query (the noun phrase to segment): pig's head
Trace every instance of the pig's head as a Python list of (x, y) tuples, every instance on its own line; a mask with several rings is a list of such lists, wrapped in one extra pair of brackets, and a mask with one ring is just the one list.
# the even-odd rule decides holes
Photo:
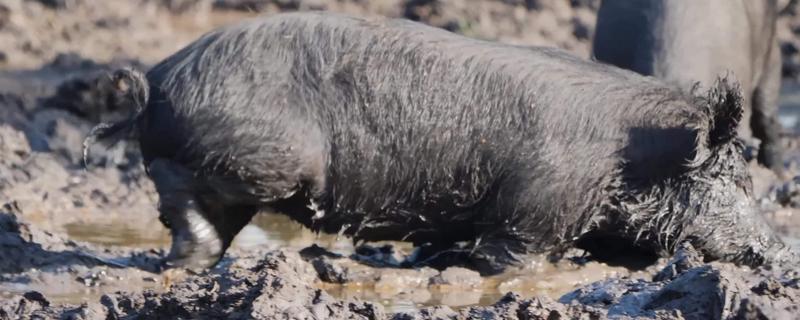
[(629, 146), (624, 149), (618, 191), (611, 202), (607, 223), (621, 233), (646, 247), (663, 252), (672, 252), (680, 242), (688, 241), (703, 252), (708, 259), (717, 259), (752, 266), (768, 263), (798, 261), (797, 257), (766, 223), (756, 209), (750, 175), (743, 154), (743, 143), (736, 137), (737, 127), (742, 115), (742, 98), (737, 88), (723, 79), (707, 93), (689, 100), (692, 108), (699, 107), (701, 111), (667, 115), (661, 121), (688, 121), (691, 125), (665, 125), (660, 129), (631, 129)]

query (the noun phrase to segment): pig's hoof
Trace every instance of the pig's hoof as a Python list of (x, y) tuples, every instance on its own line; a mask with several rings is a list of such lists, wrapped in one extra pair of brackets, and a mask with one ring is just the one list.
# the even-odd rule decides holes
[(180, 267), (194, 269), (205, 269), (213, 267), (221, 258), (224, 251), (223, 244), (216, 229), (190, 204), (190, 208), (185, 213), (185, 222), (178, 225), (173, 225), (171, 230), (172, 236), (172, 245), (171, 250), (164, 262), (164, 268)]

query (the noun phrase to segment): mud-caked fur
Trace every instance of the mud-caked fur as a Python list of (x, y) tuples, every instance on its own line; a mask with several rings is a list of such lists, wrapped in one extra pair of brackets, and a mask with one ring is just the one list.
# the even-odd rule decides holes
[[(749, 177), (732, 131), (741, 116), (741, 98), (724, 81), (709, 94), (687, 95), (635, 73), (575, 58), (557, 49), (520, 47), (471, 39), (409, 21), (359, 18), (325, 13), (292, 13), (257, 19), (213, 31), (148, 71), (149, 99), (143, 111), (133, 115), (144, 158), (161, 198), (162, 215), (173, 231), (173, 260), (180, 265), (198, 265), (218, 258), (236, 234), (259, 208), (270, 207), (281, 211), (315, 231), (346, 233), (358, 240), (405, 240), (428, 249), (419, 261), (458, 257), (487, 274), (521, 261), (521, 253), (559, 251), (587, 235), (606, 232), (657, 252), (670, 252), (678, 240), (690, 240), (715, 257), (746, 263), (770, 260), (769, 250), (782, 245), (765, 225), (750, 214)], [(122, 128), (105, 131), (106, 137)]]
[(776, 23), (779, 12), (789, 2), (776, 0), (708, 0), (704, 1), (686, 0), (648, 0), (640, 1), (618, 0), (603, 0), (598, 13), (598, 19), (593, 46), (593, 55), (595, 59), (644, 74), (660, 78), (686, 89), (698, 82), (707, 90), (714, 86), (715, 79), (730, 73), (741, 85), (745, 108), (739, 134), (746, 138), (754, 137), (761, 140), (757, 161), (781, 175), (783, 170), (783, 147), (780, 141), (781, 128), (777, 116), (781, 74), (781, 55), (776, 34)]

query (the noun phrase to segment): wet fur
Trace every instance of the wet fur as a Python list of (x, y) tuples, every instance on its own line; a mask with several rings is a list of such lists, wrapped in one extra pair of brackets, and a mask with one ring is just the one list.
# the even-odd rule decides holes
[[(655, 251), (670, 252), (678, 240), (692, 238), (693, 224), (704, 212), (706, 198), (686, 198), (696, 189), (717, 190), (720, 174), (737, 183), (749, 183), (742, 156), (727, 152), (738, 147), (730, 128), (739, 120), (741, 106), (735, 91), (722, 82), (716, 95), (693, 97), (631, 72), (582, 60), (556, 49), (520, 47), (471, 39), (409, 21), (365, 19), (333, 14), (297, 13), (258, 19), (214, 31), (154, 67), (147, 75), (151, 92), (148, 107), (134, 117), (146, 165), (157, 163), (189, 169), (194, 175), (182, 182), (198, 201), (221, 235), (231, 239), (259, 207), (275, 207), (314, 230), (345, 233), (359, 240), (406, 240), (444, 252), (456, 252), (486, 274), (520, 261), (520, 253), (558, 251), (599, 230), (617, 235)], [(730, 239), (724, 238), (704, 246), (724, 253)], [(726, 201), (737, 196), (735, 188), (719, 197)]]

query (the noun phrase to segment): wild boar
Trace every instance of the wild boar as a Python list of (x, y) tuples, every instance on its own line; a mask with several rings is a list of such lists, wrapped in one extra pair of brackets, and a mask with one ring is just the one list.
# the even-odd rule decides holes
[(735, 131), (743, 109), (737, 88), (723, 80), (707, 92), (690, 95), (633, 72), (580, 59), (557, 49), (521, 47), (472, 39), (410, 21), (360, 18), (330, 13), (291, 13), (259, 18), (213, 31), (153, 67), (146, 75), (128, 68), (114, 73), (114, 80), (138, 107), (129, 120), (97, 127), (85, 142), (112, 141), (130, 131), (137, 134), (146, 167), (159, 192), (161, 220), (171, 229), (173, 244), (167, 260), (170, 266), (210, 267), (218, 262), (238, 232), (262, 208), (276, 209), (317, 232), (342, 233), (363, 241), (404, 240), (423, 248), (417, 262), (458, 261), (489, 275), (524, 260), (525, 253), (558, 252), (577, 244), (601, 254), (604, 248), (590, 245), (604, 239), (621, 239), (652, 253), (668, 253), (681, 241), (689, 241), (712, 257), (747, 264), (782, 261), (791, 256), (779, 238), (752, 212), (751, 182)]

